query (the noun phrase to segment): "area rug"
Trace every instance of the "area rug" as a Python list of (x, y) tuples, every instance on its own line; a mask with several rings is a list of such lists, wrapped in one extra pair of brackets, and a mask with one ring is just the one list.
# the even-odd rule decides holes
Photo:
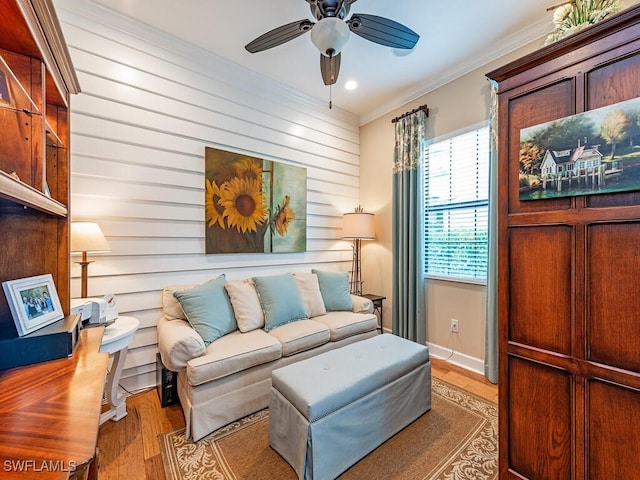
[[(430, 480), (489, 480), (498, 478), (497, 423), (497, 405), (437, 379), (433, 379), (432, 409), (354, 465), (340, 476), (341, 480), (365, 479)], [(204, 479), (227, 480), (295, 480), (297, 476), (291, 467), (268, 445), (268, 410), (263, 410), (214, 432), (198, 442), (186, 441), (184, 429), (159, 435), (163, 463), (167, 480), (199, 480)]]

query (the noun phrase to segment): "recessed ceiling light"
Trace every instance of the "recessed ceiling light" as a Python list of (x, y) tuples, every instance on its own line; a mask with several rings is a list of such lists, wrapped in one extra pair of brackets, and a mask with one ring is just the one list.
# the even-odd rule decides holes
[(354, 90), (356, 89), (358, 85), (356, 81), (354, 80), (350, 80), (345, 83), (345, 89), (348, 90)]

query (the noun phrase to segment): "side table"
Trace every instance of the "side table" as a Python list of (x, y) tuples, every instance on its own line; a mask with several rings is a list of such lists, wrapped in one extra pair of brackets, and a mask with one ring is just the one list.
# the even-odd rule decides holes
[(383, 302), (386, 298), (385, 296), (381, 296), (376, 294), (362, 294), (361, 296), (368, 299), (372, 301), (374, 308), (374, 312), (378, 314), (380, 323), (379, 328), (381, 333), (383, 333)]
[(113, 356), (113, 362), (110, 370), (107, 376), (107, 386), (106, 390), (107, 400), (111, 405), (110, 409), (100, 415), (100, 426), (109, 419), (117, 421), (127, 415), (126, 408), (126, 395), (118, 395), (118, 388), (128, 349), (139, 326), (139, 322), (136, 318), (125, 316), (118, 316), (115, 322), (105, 329), (100, 349), (100, 352), (107, 352)]

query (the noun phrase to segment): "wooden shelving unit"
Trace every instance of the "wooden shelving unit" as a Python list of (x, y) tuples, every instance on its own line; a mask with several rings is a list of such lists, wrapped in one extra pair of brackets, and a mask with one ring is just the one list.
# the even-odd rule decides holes
[[(70, 287), (69, 244), (69, 95), (80, 92), (79, 86), (54, 8), (52, 0), (0, 0), (0, 16), (3, 20), (3, 27), (0, 32), (0, 137), (3, 147), (0, 151), (0, 227), (3, 243), (3, 254), (0, 258), (0, 282), (44, 274), (52, 274), (64, 312), (69, 314)], [(15, 337), (17, 333), (5, 296), (0, 294), (0, 338)], [(10, 175), (14, 170), (19, 180)]]
[(59, 202), (46, 196), (44, 193), (20, 181), (13, 178), (7, 173), (0, 171), (0, 197), (12, 203), (29, 208), (32, 208), (41, 212), (59, 217), (66, 218), (68, 214), (68, 210), (66, 206)]
[[(69, 95), (79, 92), (79, 87), (53, 5), (53, 0), (0, 0), (0, 58), (0, 143), (0, 228), (2, 244), (0, 259), (0, 282), (51, 273), (65, 314), (69, 313), (70, 290), (69, 237)], [(0, 424), (5, 426), (0, 433), (0, 460), (4, 466), (3, 478), (65, 479), (70, 478), (98, 478), (94, 458), (108, 358), (107, 353), (99, 353), (103, 328), (82, 330), (76, 349), (70, 357), (0, 370)], [(12, 344), (17, 333), (5, 296), (0, 293), (0, 339), (9, 339)], [(23, 471), (16, 467), (22, 460), (32, 467)], [(57, 466), (49, 471), (41, 471), (43, 464)], [(14, 170), (19, 179), (9, 175)]]

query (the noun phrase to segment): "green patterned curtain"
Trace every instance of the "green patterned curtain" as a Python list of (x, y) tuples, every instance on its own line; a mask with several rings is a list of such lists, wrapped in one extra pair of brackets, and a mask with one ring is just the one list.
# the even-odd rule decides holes
[(485, 360), (484, 369), (485, 377), (493, 383), (498, 383), (498, 329), (497, 306), (497, 221), (498, 159), (497, 146), (498, 124), (498, 101), (497, 92), (498, 86), (496, 82), (490, 80), (491, 93), (490, 116), (490, 142), (489, 175), (489, 199), (488, 252), (486, 314), (485, 343)]
[(393, 171), (393, 303), (392, 309), (393, 317), (393, 331), (396, 335), (422, 344), (426, 343), (426, 326), (424, 296), (424, 235), (423, 180), (420, 165), (423, 157), (424, 133), (426, 115), (423, 110), (396, 121), (395, 126), (395, 141)]

